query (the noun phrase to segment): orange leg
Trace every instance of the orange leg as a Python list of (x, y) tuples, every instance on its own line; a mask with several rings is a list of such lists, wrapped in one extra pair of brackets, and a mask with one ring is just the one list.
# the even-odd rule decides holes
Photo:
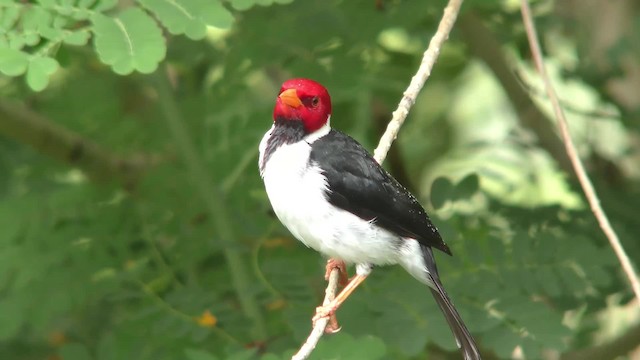
[[(325, 276), (325, 280), (328, 281), (331, 273), (334, 269), (337, 269), (339, 273), (339, 278), (338, 282), (340, 286), (345, 287), (349, 282), (347, 274), (346, 265), (344, 261), (331, 258), (327, 261)], [(341, 328), (336, 317), (335, 313), (329, 315), (329, 320), (327, 325), (325, 329), (325, 333), (334, 333), (339, 332)], [(315, 320), (314, 323), (315, 326)]]
[(335, 299), (325, 306), (316, 307), (316, 313), (312, 319), (313, 323), (325, 317), (330, 317), (330, 320), (324, 332), (333, 333), (340, 330), (335, 317), (335, 312), (341, 305), (362, 282), (366, 279), (368, 275), (355, 275), (352, 279), (342, 291), (337, 295)]
[(346, 266), (344, 261), (331, 258), (327, 262), (325, 276), (325, 280), (328, 281), (330, 276), (331, 271), (334, 269), (338, 269), (339, 273), (340, 273), (339, 284), (344, 287), (348, 284), (349, 280), (347, 274)]

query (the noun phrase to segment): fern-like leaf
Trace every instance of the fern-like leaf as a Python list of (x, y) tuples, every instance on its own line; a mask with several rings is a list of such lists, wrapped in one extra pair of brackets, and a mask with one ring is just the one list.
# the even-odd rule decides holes
[(116, 17), (110, 17), (100, 14), (96, 14), (91, 18), (95, 40), (95, 47), (101, 61), (112, 67), (113, 71), (121, 75), (125, 75), (137, 70), (142, 73), (150, 73), (155, 71), (160, 61), (164, 59), (166, 52), (166, 46), (161, 30), (152, 18), (139, 8), (131, 8), (123, 12)]

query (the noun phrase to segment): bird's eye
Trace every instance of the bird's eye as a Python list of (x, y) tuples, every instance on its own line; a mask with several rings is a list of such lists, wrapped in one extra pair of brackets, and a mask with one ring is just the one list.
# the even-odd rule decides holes
[(313, 97), (312, 100), (311, 104), (313, 107), (317, 107), (319, 103), (319, 99), (316, 95), (316, 97)]

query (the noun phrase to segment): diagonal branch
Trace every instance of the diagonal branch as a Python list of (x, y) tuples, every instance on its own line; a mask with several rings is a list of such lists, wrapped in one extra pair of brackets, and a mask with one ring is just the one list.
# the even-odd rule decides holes
[[(316, 324), (308, 338), (300, 349), (292, 358), (292, 360), (303, 360), (308, 358), (313, 350), (314, 350), (328, 323), (329, 318), (322, 318), (316, 322)], [(334, 268), (331, 272), (325, 294), (323, 305), (327, 305), (334, 299), (336, 295), (339, 277), (339, 270)]]
[[(427, 49), (424, 53), (421, 63), (415, 75), (414, 75), (397, 108), (394, 112), (385, 132), (381, 138), (378, 146), (374, 152), (374, 158), (381, 164), (384, 160), (389, 150), (408, 114), (410, 109), (414, 104), (419, 93), (428, 78), (440, 52), (441, 48), (448, 37), (452, 29), (463, 1), (464, 0), (450, 0), (446, 8), (437, 30), (431, 40)], [(322, 335), (327, 324), (326, 318), (317, 322), (308, 338), (300, 350), (292, 358), (292, 360), (304, 360), (310, 355)], [(330, 275), (330, 280), (327, 288), (324, 302), (325, 304), (332, 300), (335, 295), (337, 287), (337, 281), (331, 281), (338, 278), (338, 269), (333, 269)]]
[(579, 157), (569, 132), (568, 125), (557, 95), (546, 72), (542, 57), (542, 53), (534, 24), (530, 10), (528, 0), (521, 0), (521, 10), (526, 32), (536, 67), (540, 75), (544, 82), (545, 89), (553, 107), (558, 123), (567, 154), (584, 192), (592, 211), (605, 235), (608, 239), (629, 281), (638, 301), (638, 305), (640, 305), (640, 282), (631, 262), (618, 237), (601, 206), (596, 192), (589, 178)]
[(468, 11), (465, 15), (461, 16), (458, 27), (471, 54), (483, 61), (493, 73), (495, 77), (499, 82), (517, 114), (521, 125), (535, 134), (540, 146), (547, 151), (550, 155), (563, 170), (568, 172), (572, 170), (571, 165), (564, 149), (564, 144), (553, 128), (551, 121), (547, 121), (548, 117), (537, 107), (519, 81), (506, 58), (500, 44), (478, 15)]
[(146, 169), (155, 162), (153, 158), (141, 154), (127, 157), (119, 157), (98, 144), (74, 132), (59, 125), (42, 115), (20, 104), (2, 100), (0, 104), (0, 134), (30, 146), (40, 153), (81, 169), (91, 179), (98, 182), (118, 181), (126, 187), (134, 186)]
[(440, 52), (442, 46), (448, 37), (453, 27), (463, 0), (450, 0), (446, 8), (437, 30), (431, 40), (427, 49), (424, 53), (419, 69), (413, 77), (399, 104), (397, 109), (392, 114), (392, 118), (389, 123), (385, 132), (382, 136), (377, 147), (374, 151), (374, 157), (380, 164), (384, 161), (389, 150), (408, 114), (411, 107), (413, 106), (420, 91), (431, 74), (431, 71)]

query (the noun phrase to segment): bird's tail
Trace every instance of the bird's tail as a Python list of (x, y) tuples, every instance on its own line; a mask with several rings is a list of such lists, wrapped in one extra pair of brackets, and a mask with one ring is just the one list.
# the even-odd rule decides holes
[(441, 283), (437, 271), (431, 248), (425, 247), (423, 249), (425, 260), (430, 271), (429, 275), (433, 281), (434, 287), (429, 287), (437, 303), (442, 311), (451, 330), (456, 339), (458, 346), (461, 350), (465, 360), (480, 360), (481, 356), (475, 341), (463, 321)]

